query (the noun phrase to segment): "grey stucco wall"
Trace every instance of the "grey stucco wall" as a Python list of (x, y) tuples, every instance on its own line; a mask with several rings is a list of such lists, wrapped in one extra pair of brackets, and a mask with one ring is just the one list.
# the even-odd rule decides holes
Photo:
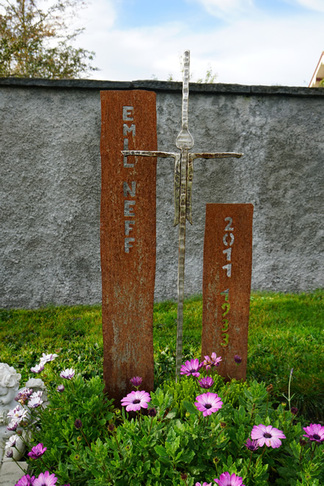
[[(181, 111), (181, 85), (177, 83), (149, 82), (117, 83), (89, 81), (53, 81), (1, 79), (0, 84), (0, 171), (1, 175), (0, 214), (0, 307), (33, 308), (50, 304), (89, 304), (101, 301), (100, 247), (99, 243), (100, 183), (100, 89), (154, 89), (157, 94), (157, 116), (158, 146), (160, 150), (175, 150), (175, 139), (180, 127)], [(187, 227), (186, 270), (186, 295), (201, 293), (205, 206), (207, 202), (254, 203), (252, 289), (297, 292), (323, 287), (323, 241), (321, 237), (323, 213), (324, 111), (324, 89), (251, 87), (224, 85), (192, 85), (190, 95), (190, 129), (195, 141), (195, 151), (243, 151), (244, 158), (213, 161), (196, 160), (194, 168), (193, 195), (193, 225)], [(158, 163), (157, 188), (157, 249), (156, 300), (171, 299), (176, 297), (177, 251), (177, 229), (173, 227), (173, 160), (160, 159)]]

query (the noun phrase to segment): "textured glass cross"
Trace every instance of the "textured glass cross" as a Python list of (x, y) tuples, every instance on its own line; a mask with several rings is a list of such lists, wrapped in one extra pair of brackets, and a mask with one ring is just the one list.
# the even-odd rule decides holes
[(190, 79), (190, 51), (185, 51), (184, 56), (183, 82), (182, 97), (182, 124), (180, 132), (176, 140), (176, 145), (180, 152), (176, 153), (172, 152), (154, 151), (141, 151), (135, 150), (123, 151), (124, 156), (133, 156), (160, 157), (165, 158), (170, 157), (174, 158), (175, 163), (174, 176), (174, 195), (175, 203), (174, 226), (179, 225), (179, 235), (178, 272), (177, 291), (178, 295), (177, 316), (177, 335), (176, 358), (176, 379), (180, 378), (180, 370), (182, 359), (183, 314), (184, 290), (185, 254), (186, 219), (192, 224), (192, 191), (193, 169), (193, 161), (198, 158), (207, 159), (214, 159), (234, 157), (238, 158), (242, 156), (242, 153), (225, 152), (217, 153), (193, 153), (188, 151), (194, 146), (194, 140), (188, 129), (189, 77)]

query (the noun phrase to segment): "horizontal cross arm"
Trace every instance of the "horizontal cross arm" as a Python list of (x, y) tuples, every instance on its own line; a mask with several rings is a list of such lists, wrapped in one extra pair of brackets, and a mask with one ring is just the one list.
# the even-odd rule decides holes
[(222, 152), (220, 153), (189, 153), (189, 157), (193, 160), (198, 158), (207, 159), (230, 158), (233, 157), (235, 158), (239, 158), (243, 156), (243, 153), (226, 152)]
[(125, 150), (121, 153), (125, 156), (133, 156), (160, 157), (165, 158), (169, 157), (173, 157), (173, 158), (177, 156), (177, 154), (172, 152), (154, 151), (150, 151), (130, 150)]

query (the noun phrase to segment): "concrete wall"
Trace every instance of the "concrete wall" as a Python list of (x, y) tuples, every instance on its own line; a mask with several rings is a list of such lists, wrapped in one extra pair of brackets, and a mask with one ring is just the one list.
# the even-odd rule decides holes
[[(181, 113), (181, 84), (149, 81), (126, 83), (90, 81), (57, 81), (0, 79), (0, 208), (0, 307), (16, 307), (33, 308), (50, 304), (88, 304), (101, 302), (100, 248), (99, 243), (100, 192), (100, 89), (151, 89), (157, 92), (158, 146), (160, 150), (175, 150), (175, 139), (180, 127)], [(252, 289), (298, 292), (323, 287), (323, 245), (321, 235), (323, 214), (324, 110), (324, 89), (219, 85), (191, 85), (189, 113), (190, 130), (195, 140), (195, 151), (244, 151), (244, 158), (213, 161), (196, 160), (194, 170), (193, 193), (193, 226), (187, 227), (186, 290), (187, 295), (202, 293), (202, 265), (205, 207), (206, 202), (239, 203), (254, 203), (254, 208)], [(157, 204), (157, 251), (156, 300), (171, 299), (176, 297), (177, 253), (177, 230), (173, 226), (173, 160), (160, 159), (158, 163)]]

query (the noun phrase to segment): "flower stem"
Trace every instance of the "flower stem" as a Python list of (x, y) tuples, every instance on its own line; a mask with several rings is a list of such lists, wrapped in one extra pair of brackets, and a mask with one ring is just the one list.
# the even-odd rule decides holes
[(151, 417), (151, 420), (148, 432), (148, 436), (149, 436), (152, 428), (153, 422), (154, 417)]
[(253, 451), (251, 451), (249, 462), (247, 470), (247, 474), (248, 474), (251, 463)]
[(293, 371), (293, 367), (290, 372), (289, 380), (288, 385), (288, 400), (289, 410), (291, 410), (291, 383)]
[(86, 442), (88, 447), (91, 448), (86, 436), (83, 431), (81, 427), (81, 433), (83, 436)]
[(256, 467), (262, 458), (264, 454), (266, 449), (266, 445), (265, 444), (262, 452), (262, 453), (259, 457), (256, 462)]

